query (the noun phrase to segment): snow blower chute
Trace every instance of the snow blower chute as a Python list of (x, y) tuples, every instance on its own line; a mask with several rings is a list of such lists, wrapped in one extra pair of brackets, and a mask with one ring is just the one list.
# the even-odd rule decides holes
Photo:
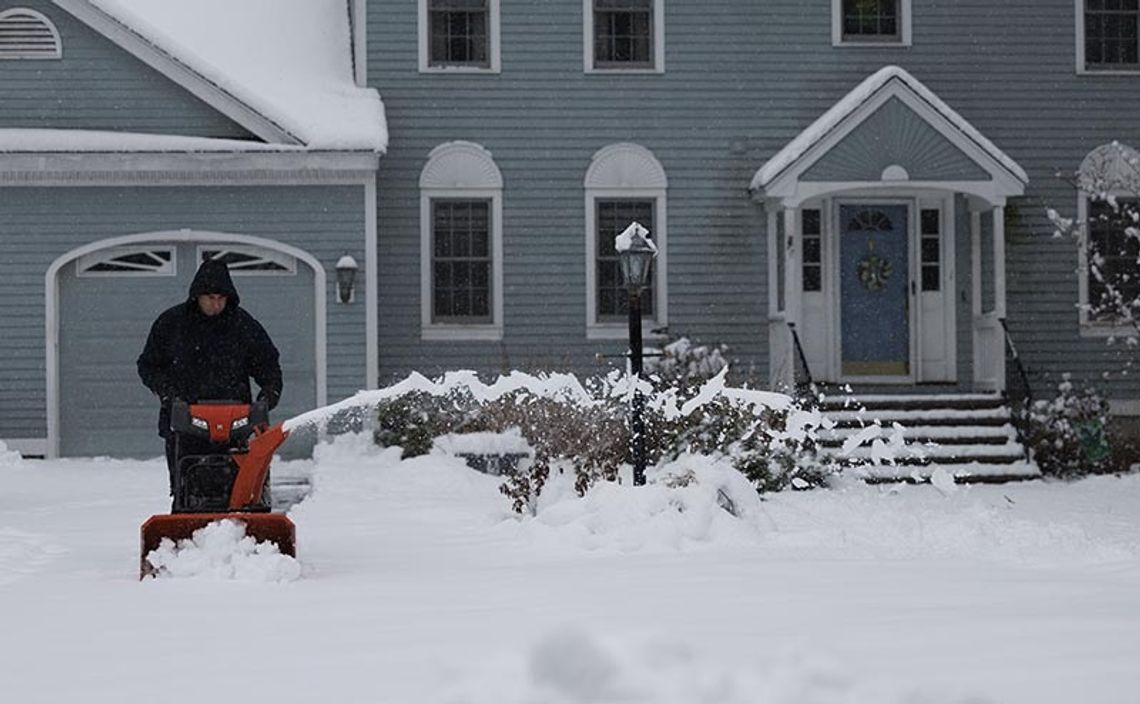
[(295, 526), (285, 514), (270, 513), (269, 466), (274, 452), (289, 436), (280, 423), (270, 427), (265, 406), (224, 401), (189, 404), (177, 400), (172, 406), (171, 429), (174, 435), (175, 461), (171, 479), (173, 498), (171, 513), (151, 516), (141, 527), (140, 579), (154, 573), (146, 557), (166, 538), (175, 542), (191, 537), (194, 531), (218, 520), (231, 519), (244, 523), (246, 534), (257, 540), (274, 542), (283, 554), (295, 556)]

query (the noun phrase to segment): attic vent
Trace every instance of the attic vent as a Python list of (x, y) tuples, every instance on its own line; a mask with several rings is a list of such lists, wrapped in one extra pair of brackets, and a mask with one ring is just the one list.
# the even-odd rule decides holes
[(59, 59), (63, 55), (59, 34), (56, 28), (46, 16), (33, 10), (25, 8), (14, 8), (0, 13), (0, 60), (9, 59)]

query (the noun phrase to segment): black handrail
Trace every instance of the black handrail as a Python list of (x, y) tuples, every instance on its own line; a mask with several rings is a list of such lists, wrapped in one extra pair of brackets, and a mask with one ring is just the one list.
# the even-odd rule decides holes
[(1005, 339), (1005, 343), (1016, 366), (1023, 386), (1025, 390), (1025, 406), (1028, 407), (1031, 403), (1033, 399), (1033, 394), (1028, 372), (1023, 362), (1010, 334), (1005, 317), (998, 319), (1003, 331)]
[(814, 381), (803, 349), (798, 335), (796, 331), (795, 323), (791, 322), (786, 323), (792, 335), (795, 348), (800, 362), (803, 368), (806, 379), (804, 386), (810, 388), (814, 386)]

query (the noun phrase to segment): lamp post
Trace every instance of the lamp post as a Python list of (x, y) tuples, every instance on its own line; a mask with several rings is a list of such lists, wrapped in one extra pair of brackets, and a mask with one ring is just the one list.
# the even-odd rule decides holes
[(646, 460), (644, 419), (643, 418), (644, 402), (637, 384), (641, 377), (643, 367), (641, 294), (648, 283), (652, 262), (657, 253), (656, 245), (648, 238), (649, 231), (637, 222), (632, 222), (615, 240), (615, 248), (618, 254), (621, 273), (628, 292), (630, 368), (634, 383), (631, 418), (633, 466), (633, 485), (644, 485)]

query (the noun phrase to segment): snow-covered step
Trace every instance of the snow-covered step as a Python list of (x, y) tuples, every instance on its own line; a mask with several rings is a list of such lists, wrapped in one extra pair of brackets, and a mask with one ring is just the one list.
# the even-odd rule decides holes
[(1005, 405), (1005, 400), (1000, 394), (987, 393), (985, 394), (869, 394), (823, 396), (820, 405), (824, 410), (854, 410), (861, 407), (868, 410), (883, 409), (909, 410), (994, 408)]
[[(1016, 442), (1008, 442), (1002, 445), (955, 445), (911, 444), (905, 445), (894, 452), (893, 459), (901, 464), (958, 464), (970, 462), (979, 462), (989, 464), (1005, 464), (1025, 460), (1025, 451), (1023, 446)], [(864, 445), (845, 453), (839, 448), (822, 448), (823, 454), (842, 459), (859, 460), (870, 460), (876, 451)]]
[[(903, 426), (901, 431), (903, 438), (909, 442), (948, 444), (983, 444), (998, 445), (1017, 440), (1016, 429), (1010, 424), (991, 426), (965, 426), (957, 425), (937, 426), (925, 425)], [(817, 439), (823, 446), (838, 446), (850, 437), (862, 432), (862, 428), (858, 426), (850, 426), (818, 431)], [(884, 432), (892, 436), (896, 431), (885, 427)]]
[(937, 472), (941, 471), (954, 478), (957, 483), (987, 483), (1034, 479), (1038, 478), (1042, 475), (1036, 464), (1024, 461), (1011, 464), (992, 464), (976, 462), (965, 464), (936, 464), (916, 466), (866, 465), (860, 467), (858, 471), (866, 476), (867, 481), (872, 483), (904, 481), (909, 482), (918, 482), (929, 481)]
[(894, 409), (824, 411), (824, 415), (834, 421), (841, 427), (846, 427), (871, 424), (877, 421), (886, 426), (896, 423), (905, 426), (987, 425), (992, 426), (1009, 424), (1012, 413), (1007, 405), (990, 408), (974, 409), (941, 408), (916, 410)]

